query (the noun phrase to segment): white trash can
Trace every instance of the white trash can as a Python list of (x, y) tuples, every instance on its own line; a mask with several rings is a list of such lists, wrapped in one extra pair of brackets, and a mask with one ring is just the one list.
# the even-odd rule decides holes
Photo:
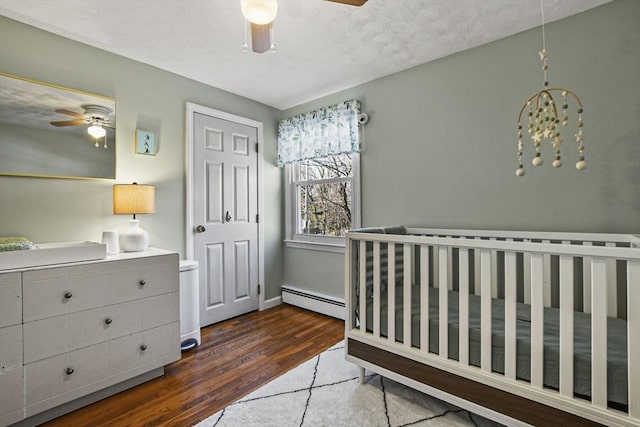
[(180, 260), (180, 267), (179, 279), (180, 289), (180, 320), (181, 350), (184, 351), (194, 348), (201, 343), (200, 323), (199, 290), (199, 279), (198, 262), (194, 260)]

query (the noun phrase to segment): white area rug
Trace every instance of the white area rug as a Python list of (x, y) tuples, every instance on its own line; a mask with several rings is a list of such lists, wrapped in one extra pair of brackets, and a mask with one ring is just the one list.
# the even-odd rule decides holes
[(283, 375), (203, 421), (197, 427), (268, 427), (365, 426), (395, 427), (408, 426), (494, 426), (498, 425), (479, 416), (443, 402), (388, 379), (368, 372), (364, 385), (359, 385), (358, 368), (345, 360), (344, 343), (340, 343)]

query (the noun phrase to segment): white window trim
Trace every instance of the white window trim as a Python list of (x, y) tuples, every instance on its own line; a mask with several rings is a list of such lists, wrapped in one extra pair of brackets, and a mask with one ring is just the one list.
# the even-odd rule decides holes
[[(298, 213), (295, 210), (295, 204), (291, 201), (295, 194), (294, 169), (295, 165), (291, 164), (284, 165), (285, 185), (285, 217), (286, 237), (284, 241), (286, 247), (299, 249), (316, 250), (339, 253), (344, 253), (344, 238), (340, 237), (318, 236), (295, 234), (296, 225), (294, 219)], [(360, 176), (360, 153), (352, 153), (352, 228), (359, 228), (361, 223), (361, 199)], [(334, 180), (333, 179), (323, 180), (328, 182), (333, 181), (338, 182), (344, 180), (339, 178)]]

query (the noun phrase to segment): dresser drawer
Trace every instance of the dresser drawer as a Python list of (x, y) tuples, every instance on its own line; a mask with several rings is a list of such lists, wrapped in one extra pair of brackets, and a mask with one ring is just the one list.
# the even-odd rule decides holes
[(22, 342), (23, 338), (22, 329), (22, 325), (15, 325), (7, 327), (0, 328), (0, 372), (20, 366), (23, 364), (22, 350)]
[(179, 268), (175, 268), (172, 255), (147, 259), (143, 266), (143, 273), (148, 283), (143, 288), (143, 296), (147, 297), (172, 292), (177, 292), (179, 289)]
[(27, 406), (64, 394), (76, 389), (104, 379), (108, 376), (108, 363), (109, 357), (107, 342), (42, 360), (25, 366), (25, 397)]
[(23, 325), (24, 339), (24, 363), (27, 364), (53, 356), (97, 344), (101, 342), (106, 342), (109, 338), (109, 326), (106, 322), (109, 317), (106, 306), (100, 308), (49, 318), (27, 323)]
[(8, 370), (0, 371), (0, 422), (2, 419), (2, 415), (8, 414), (22, 409), (24, 405), (24, 394), (23, 390), (24, 384), (23, 367), (19, 366)]
[[(144, 354), (145, 364), (152, 364), (158, 360), (167, 360), (169, 357), (171, 362), (180, 359), (180, 326), (178, 322), (145, 331), (143, 333), (143, 339), (147, 349)], [(168, 361), (162, 363), (170, 363)]]
[(90, 268), (83, 266), (77, 267), (55, 268), (31, 272), (25, 272), (23, 278), (23, 313), (24, 321), (28, 322), (55, 316), (107, 305), (107, 293), (108, 273), (95, 271), (96, 267)]
[(110, 340), (139, 332), (143, 329), (142, 324), (142, 300), (135, 300), (114, 305), (107, 306), (108, 317), (111, 321), (107, 328), (108, 334)]
[(109, 342), (109, 352), (110, 356), (109, 365), (109, 369), (110, 375), (117, 375), (140, 366), (144, 363), (144, 350), (140, 347), (144, 344), (141, 332), (116, 339)]
[(68, 316), (64, 315), (23, 324), (23, 331), (24, 363), (27, 364), (56, 355), (59, 355), (68, 352)]
[(0, 328), (2, 327), (20, 324), (22, 321), (22, 301), (21, 278), (21, 273), (2, 273), (0, 276)]
[[(161, 365), (180, 359), (179, 322), (176, 322), (110, 341), (109, 346), (110, 361), (109, 366), (110, 374), (115, 375), (138, 367), (142, 365), (151, 365), (150, 370)], [(162, 364), (153, 365), (156, 360), (163, 360)]]
[(135, 264), (126, 262), (120, 263), (121, 267), (118, 271), (114, 271), (109, 275), (108, 304), (114, 304), (166, 293), (177, 291), (179, 286), (179, 270), (176, 268), (173, 256), (161, 256), (149, 258)]
[(155, 296), (143, 299), (142, 301), (143, 329), (149, 329), (179, 321), (179, 296), (178, 292), (172, 292), (172, 293)]

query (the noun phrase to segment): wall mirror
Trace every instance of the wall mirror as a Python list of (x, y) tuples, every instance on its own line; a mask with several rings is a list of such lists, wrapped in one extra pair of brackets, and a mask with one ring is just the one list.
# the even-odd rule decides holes
[(0, 175), (93, 179), (115, 179), (115, 99), (0, 73)]

